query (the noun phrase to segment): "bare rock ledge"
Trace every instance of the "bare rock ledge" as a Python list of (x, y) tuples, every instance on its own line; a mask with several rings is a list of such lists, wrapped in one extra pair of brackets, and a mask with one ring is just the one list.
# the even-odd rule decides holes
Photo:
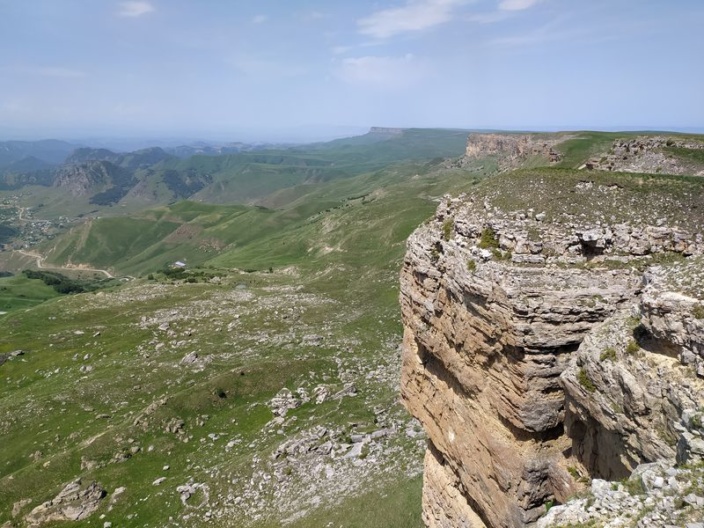
[[(401, 394), (405, 406), (422, 424), (428, 436), (423, 495), (423, 516), (427, 527), (531, 527), (553, 506), (556, 524), (558, 508), (595, 479), (617, 480), (627, 478), (639, 465), (664, 460), (682, 464), (700, 460), (704, 398), (704, 290), (684, 295), (673, 290), (670, 268), (647, 265), (652, 256), (674, 256), (684, 272), (701, 270), (702, 235), (666, 225), (587, 223), (576, 225), (547, 222), (530, 210), (506, 212), (467, 197), (442, 200), (434, 219), (410, 236), (400, 280), (404, 339)], [(605, 266), (609, 254), (618, 265)]]

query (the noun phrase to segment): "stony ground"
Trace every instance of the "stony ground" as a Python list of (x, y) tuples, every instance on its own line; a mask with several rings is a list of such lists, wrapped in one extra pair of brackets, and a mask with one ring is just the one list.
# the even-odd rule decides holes
[[(396, 402), (400, 367), (399, 338), (393, 312), (381, 312), (370, 326), (370, 314), (300, 282), (296, 274), (244, 274), (212, 271), (196, 283), (157, 281), (133, 282), (113, 291), (61, 299), (30, 312), (5, 316), (1, 349), (22, 350), (0, 366), (4, 381), (0, 396), (0, 430), (10, 448), (0, 458), (0, 521), (9, 526), (37, 525), (50, 520), (74, 520), (76, 526), (99, 521), (121, 526), (273, 526), (306, 522), (306, 516), (337, 507), (345, 500), (368, 490), (408, 486), (422, 471), (423, 434)], [(84, 491), (93, 481), (100, 491)]]
[(620, 483), (594, 479), (584, 497), (573, 500), (568, 505), (552, 507), (538, 523), (538, 528), (551, 527), (567, 527), (572, 526), (614, 528), (619, 527), (704, 528), (701, 513), (704, 508), (704, 467), (696, 466), (675, 467), (674, 460), (643, 465), (627, 480)]

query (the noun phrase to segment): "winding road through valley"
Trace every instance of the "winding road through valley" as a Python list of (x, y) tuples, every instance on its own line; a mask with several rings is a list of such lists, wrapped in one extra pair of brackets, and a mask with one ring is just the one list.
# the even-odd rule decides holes
[(110, 272), (104, 269), (100, 269), (81, 266), (50, 266), (46, 267), (42, 264), (46, 258), (37, 253), (20, 250), (16, 250), (19, 254), (36, 259), (36, 264), (39, 269), (61, 270), (80, 271), (86, 271), (104, 274), (108, 278), (116, 278)]

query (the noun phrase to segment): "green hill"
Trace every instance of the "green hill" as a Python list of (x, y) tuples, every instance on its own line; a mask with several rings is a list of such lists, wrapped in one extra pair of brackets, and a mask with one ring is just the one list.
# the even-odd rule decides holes
[[(229, 171), (242, 178), (268, 166), (274, 178), (233, 192), (256, 195), (260, 205), (203, 203), (190, 200), (89, 219), (41, 248), (48, 256), (47, 266), (89, 265), (130, 276), (97, 292), (59, 297), (41, 284), (16, 277), (0, 281), (14, 299), (22, 292), (33, 300), (0, 317), (0, 372), (4, 382), (0, 387), (0, 523), (17, 523), (75, 479), (99, 483), (106, 492), (93, 517), (63, 526), (192, 526), (271, 528), (278, 526), (420, 527), (420, 474), (425, 441), (398, 402), (399, 345), (402, 332), (398, 310), (398, 272), (409, 233), (432, 214), (443, 194), (468, 192), (501, 200), (506, 209), (537, 207), (549, 215), (591, 214), (571, 190), (588, 177), (596, 187), (618, 188), (631, 206), (654, 213), (670, 200), (682, 200), (694, 207), (700, 202), (704, 180), (694, 177), (628, 174), (539, 167), (496, 175), (492, 159), (442, 160), (440, 153), (456, 159), (464, 150), (464, 133), (449, 131), (403, 131), (249, 156), (199, 157), (157, 169), (183, 171), (186, 166), (217, 181)], [(567, 145), (564, 163), (582, 162), (592, 149)], [(187, 262), (185, 271), (167, 267), (178, 259)], [(629, 208), (613, 206), (612, 215), (629, 214)], [(317, 177), (332, 169), (341, 171), (339, 177)], [(151, 188), (169, 195), (162, 180)]]

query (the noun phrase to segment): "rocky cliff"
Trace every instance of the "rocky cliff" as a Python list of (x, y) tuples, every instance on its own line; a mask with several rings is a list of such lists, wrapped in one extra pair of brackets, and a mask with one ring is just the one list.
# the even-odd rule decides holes
[(126, 183), (135, 183), (130, 173), (108, 161), (86, 161), (80, 163), (64, 165), (55, 172), (53, 186), (59, 188), (65, 188), (75, 197), (89, 195), (109, 189), (115, 186), (122, 186)]
[[(469, 195), (442, 201), (434, 218), (410, 237), (401, 277), (401, 302), (404, 326), (402, 401), (428, 432), (423, 503), (425, 524), (432, 527), (520, 527), (532, 525), (552, 506), (564, 503), (593, 479), (618, 480), (629, 476), (639, 465), (664, 460), (685, 465), (701, 458), (701, 414), (704, 404), (704, 309), (700, 287), (703, 220), (695, 205), (704, 197), (701, 183), (671, 179), (647, 180), (620, 175), (591, 174), (588, 181), (578, 172), (545, 170), (493, 177)], [(553, 523), (572, 522), (573, 517), (558, 518), (559, 506), (552, 513)]]
[(531, 157), (543, 158), (551, 164), (562, 160), (562, 155), (552, 147), (565, 140), (568, 136), (555, 137), (545, 134), (489, 134), (473, 133), (469, 137), (465, 154), (466, 158), (471, 159), (482, 158), (488, 156), (498, 156), (499, 165), (500, 169), (514, 168)]
[(640, 136), (635, 138), (615, 140), (608, 151), (588, 160), (581, 168), (624, 172), (647, 173), (686, 174), (704, 176), (704, 142), (698, 140), (681, 137), (657, 136)]

